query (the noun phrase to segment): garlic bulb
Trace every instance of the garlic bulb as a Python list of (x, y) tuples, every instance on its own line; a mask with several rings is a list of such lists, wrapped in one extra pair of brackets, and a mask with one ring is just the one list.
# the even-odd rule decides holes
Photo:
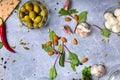
[(85, 37), (89, 35), (88, 34), (92, 31), (89, 29), (89, 25), (86, 23), (82, 23), (78, 25), (76, 31), (77, 31), (77, 35), (78, 33), (81, 37)]
[(115, 17), (116, 16), (120, 16), (120, 9), (116, 9), (114, 12)]
[(111, 17), (113, 17), (113, 14), (109, 12), (108, 12), (104, 14), (104, 18), (107, 20)]
[(99, 78), (103, 76), (105, 74), (106, 70), (104, 65), (102, 64), (96, 64), (92, 66), (91, 69), (91, 73), (94, 77), (95, 76)]
[(112, 27), (112, 31), (116, 33), (119, 32), (120, 32), (120, 26), (119, 25), (115, 25)]
[(112, 29), (112, 27), (114, 26), (110, 25), (109, 21), (106, 21), (105, 24), (106, 28), (111, 29)]
[(110, 25), (114, 25), (118, 23), (118, 20), (114, 17), (110, 17), (112, 18), (108, 18), (110, 19), (108, 20), (110, 24)]

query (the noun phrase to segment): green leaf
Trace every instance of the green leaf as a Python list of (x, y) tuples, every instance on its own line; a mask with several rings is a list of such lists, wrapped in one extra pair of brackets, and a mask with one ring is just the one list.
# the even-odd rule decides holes
[(19, 5), (17, 6), (16, 6), (15, 10), (18, 10), (19, 9)]
[(52, 52), (53, 51), (53, 47), (51, 46), (46, 46), (46, 44), (42, 44), (42, 49), (43, 49), (47, 52)]
[(82, 71), (82, 80), (92, 80), (91, 69), (90, 65), (89, 67), (85, 67)]
[(56, 69), (57, 68), (53, 67), (51, 68), (50, 69), (49, 74), (50, 80), (54, 80), (55, 79), (57, 75)]
[(65, 57), (65, 53), (62, 53), (60, 56), (59, 61), (59, 65), (62, 67), (64, 67), (64, 63)]
[(107, 28), (103, 28), (101, 31), (101, 35), (103, 35), (105, 37), (109, 38), (111, 34), (111, 33)]
[(86, 11), (84, 11), (80, 13), (79, 16), (79, 21), (78, 19), (79, 23), (81, 23), (86, 22), (87, 18), (87, 16), (88, 12)]
[(62, 53), (63, 52), (63, 48), (61, 44), (59, 45), (58, 46), (58, 51)]
[(72, 63), (70, 64), (73, 71), (75, 72), (76, 70), (76, 66)]
[(54, 42), (53, 41), (53, 36), (57, 35), (56, 34), (54, 31), (50, 31), (49, 34), (50, 41)]
[(62, 15), (70, 15), (76, 13), (77, 13), (76, 9), (68, 10), (64, 10), (66, 9), (61, 8), (58, 13)]
[(0, 50), (3, 46), (2, 42), (1, 41), (0, 44)]
[(72, 64), (73, 63), (74, 65), (78, 65), (79, 64), (79, 60), (77, 55), (74, 53), (69, 53), (68, 60), (70, 60)]

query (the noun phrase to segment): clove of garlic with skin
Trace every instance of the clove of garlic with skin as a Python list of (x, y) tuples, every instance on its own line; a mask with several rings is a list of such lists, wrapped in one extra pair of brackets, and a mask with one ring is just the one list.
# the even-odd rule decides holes
[(112, 29), (112, 27), (114, 26), (110, 25), (109, 21), (106, 21), (105, 24), (106, 28), (111, 29)]
[(99, 78), (103, 76), (105, 74), (106, 70), (104, 65), (102, 64), (96, 64), (92, 66), (91, 67), (91, 73), (94, 77), (95, 76)]
[(110, 19), (108, 20), (110, 24), (110, 25), (114, 25), (118, 24), (118, 20), (114, 17), (110, 17), (112, 18), (108, 18)]
[(86, 23), (82, 23), (78, 25), (76, 30), (77, 34), (81, 36), (81, 37), (85, 37), (89, 35), (88, 34), (92, 31), (89, 29), (89, 25)]

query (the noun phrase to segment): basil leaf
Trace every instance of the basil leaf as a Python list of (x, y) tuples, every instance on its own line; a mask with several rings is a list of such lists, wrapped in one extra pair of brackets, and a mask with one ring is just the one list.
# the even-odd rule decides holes
[(111, 34), (111, 33), (107, 28), (103, 28), (101, 31), (101, 35), (103, 35), (105, 37), (109, 38)]
[(2, 42), (1, 41), (0, 44), (0, 50), (3, 46)]
[(59, 65), (62, 67), (64, 67), (64, 63), (65, 57), (65, 53), (62, 53), (60, 56), (59, 61)]
[(91, 69), (90, 65), (89, 67), (85, 67), (82, 71), (82, 80), (92, 80)]
[(79, 23), (81, 23), (86, 22), (87, 18), (87, 16), (88, 12), (86, 11), (84, 11), (80, 13), (79, 16), (79, 21), (78, 19)]
[(53, 36), (57, 35), (56, 34), (54, 31), (50, 31), (52, 32), (49, 32), (49, 35), (50, 41), (54, 42), (53, 41)]
[(74, 53), (69, 53), (68, 60), (70, 60), (72, 64), (73, 63), (74, 65), (78, 65), (79, 64), (79, 60), (77, 55)]
[(50, 80), (54, 80), (55, 79), (57, 75), (56, 69), (57, 68), (53, 67), (51, 68), (50, 69), (49, 74)]
[(53, 47), (51, 46), (46, 46), (46, 44), (42, 44), (42, 50), (43, 48), (46, 52), (50, 52), (53, 51)]
[(68, 10), (64, 10), (66, 9), (61, 8), (58, 13), (62, 15), (70, 15), (76, 13), (77, 13), (76, 9)]
[(76, 70), (76, 66), (72, 63), (70, 64), (73, 71), (75, 72)]

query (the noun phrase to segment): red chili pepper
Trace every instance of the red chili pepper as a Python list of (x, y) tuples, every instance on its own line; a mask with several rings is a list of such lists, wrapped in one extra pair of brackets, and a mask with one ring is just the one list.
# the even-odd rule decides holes
[(1, 22), (0, 27), (0, 34), (1, 40), (5, 48), (9, 51), (15, 53), (15, 52), (9, 45), (6, 38), (6, 27), (2, 19), (0, 17)]

